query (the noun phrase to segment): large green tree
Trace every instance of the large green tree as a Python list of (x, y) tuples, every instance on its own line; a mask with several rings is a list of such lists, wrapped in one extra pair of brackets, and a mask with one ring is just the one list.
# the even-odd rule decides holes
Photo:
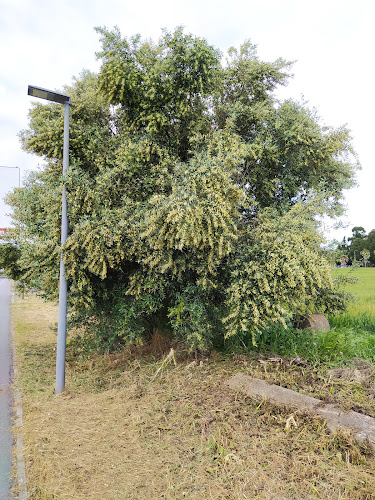
[(356, 226), (352, 228), (352, 236), (347, 239), (347, 241), (345, 237), (342, 242), (338, 247), (341, 252), (347, 254), (349, 258), (352, 262), (362, 260), (361, 252), (366, 249), (370, 252), (370, 257), (369, 255), (368, 261), (372, 266), (375, 265), (375, 229), (371, 230), (367, 235), (365, 229), (361, 226)]
[[(70, 227), (68, 240), (63, 252), (70, 289), (69, 298), (74, 321), (83, 325), (108, 344), (142, 339), (156, 331), (169, 331), (193, 348), (206, 348), (217, 338), (232, 335), (253, 336), (271, 323), (284, 322), (288, 316), (314, 309), (331, 310), (344, 306), (341, 298), (334, 290), (328, 266), (320, 254), (316, 215), (337, 210), (343, 189), (351, 185), (356, 165), (347, 128), (325, 129), (304, 103), (277, 101), (273, 93), (277, 86), (287, 84), (291, 64), (281, 59), (270, 63), (258, 60), (256, 48), (247, 41), (239, 50), (230, 49), (227, 64), (221, 64), (221, 54), (205, 40), (184, 33), (182, 29), (164, 33), (158, 43), (136, 37), (124, 39), (117, 30), (100, 29), (102, 49), (98, 56), (102, 63), (99, 75), (85, 72), (64, 90), (72, 96), (70, 167), (66, 181)], [(20, 233), (21, 264), (24, 282), (34, 282), (50, 299), (57, 295), (63, 118), (61, 106), (36, 104), (30, 110), (30, 127), (20, 134), (24, 149), (45, 158), (47, 164), (39, 171), (30, 175), (25, 187), (9, 196)]]
[(374, 266), (375, 264), (375, 231), (373, 228), (368, 234), (366, 240), (366, 247), (370, 252), (370, 256), (369, 260), (372, 266)]

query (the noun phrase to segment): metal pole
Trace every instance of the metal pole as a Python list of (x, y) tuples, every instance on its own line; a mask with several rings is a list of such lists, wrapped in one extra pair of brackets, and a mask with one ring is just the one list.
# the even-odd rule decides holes
[[(68, 222), (67, 211), (66, 188), (63, 184), (62, 203), (61, 238), (60, 265), (59, 303), (58, 324), (57, 342), (56, 363), (56, 383), (55, 390), (56, 394), (63, 392), (65, 387), (65, 364), (66, 342), (67, 307), (67, 281), (65, 277), (65, 266), (63, 261), (62, 248), (66, 241), (68, 233)], [(64, 131), (63, 154), (63, 179), (66, 175), (69, 163), (69, 102), (65, 102), (64, 107)]]

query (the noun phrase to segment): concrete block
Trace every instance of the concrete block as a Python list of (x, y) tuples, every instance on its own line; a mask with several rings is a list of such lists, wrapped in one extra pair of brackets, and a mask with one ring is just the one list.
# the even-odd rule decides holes
[(263, 380), (252, 378), (239, 372), (226, 383), (231, 389), (242, 392), (251, 396), (265, 399), (278, 406), (288, 406), (302, 410), (314, 416), (320, 416), (327, 422), (327, 428), (331, 431), (335, 431), (339, 430), (350, 431), (354, 434), (355, 439), (362, 443), (367, 442), (375, 451), (375, 419), (366, 415), (353, 411), (345, 412), (333, 404), (327, 404), (320, 400), (273, 384), (270, 384)]

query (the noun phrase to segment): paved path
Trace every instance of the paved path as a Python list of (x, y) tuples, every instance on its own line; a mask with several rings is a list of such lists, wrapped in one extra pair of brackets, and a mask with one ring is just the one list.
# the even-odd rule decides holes
[(11, 477), (12, 471), (12, 454), (13, 438), (11, 433), (12, 417), (11, 369), (10, 323), (10, 313), (9, 309), (11, 293), (10, 288), (10, 281), (5, 278), (0, 278), (0, 500), (11, 500), (10, 491), (12, 483)]

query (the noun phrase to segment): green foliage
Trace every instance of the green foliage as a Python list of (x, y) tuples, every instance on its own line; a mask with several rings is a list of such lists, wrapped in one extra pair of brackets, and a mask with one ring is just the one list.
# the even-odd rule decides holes
[(338, 246), (338, 250), (342, 253), (346, 253), (352, 263), (356, 261), (364, 264), (365, 268), (369, 264), (373, 266), (375, 265), (375, 230), (371, 230), (367, 235), (364, 228), (360, 226), (352, 227), (352, 236), (347, 239), (344, 237), (343, 241)]
[(239, 246), (231, 263), (231, 281), (228, 290), (228, 307), (230, 314), (223, 320), (227, 326), (227, 335), (242, 335), (247, 336), (249, 331), (253, 333), (253, 341), (255, 344), (255, 334), (268, 328), (273, 324), (282, 323), (286, 328), (286, 319), (296, 315), (306, 315), (317, 309), (322, 312), (329, 311), (342, 310), (345, 306), (344, 296), (334, 290), (329, 264), (325, 260), (319, 248), (321, 240), (311, 219), (312, 206), (296, 205), (283, 216), (276, 216), (271, 212), (260, 217), (257, 226), (247, 229), (247, 237), (241, 246)]
[(272, 325), (255, 334), (256, 347), (250, 334), (246, 332), (240, 337), (231, 337), (219, 345), (230, 352), (239, 348), (245, 348), (268, 355), (275, 355), (294, 358), (294, 363), (305, 365), (305, 363), (314, 364), (326, 363), (338, 365), (346, 364), (354, 358), (360, 358), (375, 362), (375, 268), (364, 268), (356, 269), (349, 268), (345, 269), (336, 269), (334, 273), (334, 280), (340, 290), (344, 289), (346, 296), (353, 297), (345, 313), (327, 314), (331, 330), (327, 331), (310, 331), (295, 329), (291, 320), (286, 320), (287, 329), (280, 325)]
[(197, 133), (210, 133), (212, 119), (210, 115), (207, 99), (215, 89), (220, 70), (220, 53), (203, 39), (184, 34), (182, 29), (178, 28), (174, 33), (165, 32), (157, 46), (151, 41), (142, 41), (138, 35), (129, 40), (123, 39), (117, 29), (111, 32), (99, 27), (103, 49), (97, 56), (103, 61), (99, 79), (99, 89), (109, 103), (121, 106), (125, 113), (124, 125), (137, 134), (147, 134), (155, 142), (165, 147), (175, 156), (185, 160), (189, 157), (189, 148), (190, 138)]
[(9, 243), (4, 244), (0, 244), (0, 268), (5, 270), (6, 276), (11, 279), (17, 281), (22, 275), (22, 271), (20, 267), (19, 261), (21, 254), (20, 249), (15, 246), (16, 245)]
[(256, 47), (247, 42), (238, 50), (230, 48), (228, 64), (224, 72), (223, 81), (219, 91), (215, 96), (216, 117), (219, 127), (228, 126), (240, 136), (246, 144), (246, 153), (238, 174), (238, 182), (246, 191), (250, 199), (255, 199), (261, 207), (275, 206), (280, 210), (288, 209), (291, 204), (307, 199), (312, 189), (320, 189), (325, 186), (329, 186), (331, 201), (337, 209), (343, 189), (351, 186), (356, 163), (352, 161), (354, 153), (350, 145), (350, 133), (344, 126), (337, 129), (321, 126), (315, 112), (308, 109), (305, 103), (299, 103), (289, 100), (278, 104), (271, 92), (278, 86), (286, 84), (291, 63), (280, 59), (272, 63), (267, 63), (259, 60), (256, 53)]
[(357, 331), (366, 331), (375, 334), (375, 317), (368, 313), (364, 312), (356, 314), (346, 312), (337, 316), (333, 316), (330, 320), (333, 325), (338, 328), (350, 328)]
[(262, 334), (256, 337), (258, 351), (296, 358), (300, 358), (304, 364), (307, 361), (312, 364), (326, 363), (341, 364), (355, 358), (361, 358), (375, 362), (375, 335), (363, 329), (359, 330), (349, 327), (335, 326), (328, 331), (308, 332), (301, 330), (293, 329), (290, 325), (287, 329), (280, 327), (264, 330)]
[[(113, 155), (119, 145), (117, 129), (120, 125), (119, 117), (112, 112), (111, 108), (98, 91), (98, 76), (85, 70), (79, 78), (74, 79), (73, 86), (64, 88), (64, 91), (70, 95), (73, 104), (70, 108), (70, 122), (69, 139), (70, 157), (79, 159), (83, 170), (88, 171), (92, 176), (97, 173), (99, 165), (104, 165), (113, 161)], [(63, 133), (64, 113), (63, 106), (53, 103), (46, 105), (39, 103), (33, 103), (29, 113), (30, 123), (30, 128), (20, 132), (19, 137), (24, 150), (40, 156), (50, 163), (48, 169), (51, 175), (59, 175), (60, 169), (55, 167), (62, 162), (63, 144)]]
[(98, 29), (103, 46), (97, 57), (103, 62), (98, 76), (86, 71), (64, 91), (71, 96), (70, 165), (67, 177), (61, 181), (63, 113), (62, 106), (35, 104), (30, 111), (30, 128), (19, 135), (24, 149), (46, 159), (46, 167), (30, 175), (24, 187), (8, 196), (18, 225), (23, 279), (43, 291), (47, 298), (55, 298), (58, 290), (59, 234), (62, 181), (67, 186), (69, 234), (63, 253), (69, 283), (72, 324), (84, 326), (94, 340), (112, 349), (124, 342), (142, 341), (156, 332), (167, 332), (193, 349), (207, 349), (212, 343), (230, 336), (256, 335), (271, 324), (283, 323), (292, 315), (316, 309), (331, 311), (345, 307), (341, 295), (335, 291), (328, 266), (321, 254), (316, 215), (336, 212), (343, 188), (350, 185), (356, 165), (347, 130), (322, 128), (316, 115), (303, 103), (276, 101), (272, 92), (287, 81), (291, 63), (280, 59), (269, 64), (258, 59), (255, 48), (248, 41), (238, 51), (230, 48), (227, 66), (220, 64), (221, 54), (204, 40), (184, 33), (180, 27), (173, 34), (165, 31), (157, 43), (136, 36), (126, 40), (117, 30)]
[(79, 310), (74, 313), (70, 319), (70, 325), (75, 328), (82, 328), (85, 333), (85, 342), (90, 349), (98, 351), (115, 350), (123, 346), (125, 338), (128, 343), (142, 343), (144, 339), (148, 339), (150, 335), (160, 323), (158, 317), (163, 306), (163, 301), (160, 295), (153, 293), (144, 294), (136, 301), (125, 295), (126, 291), (123, 286), (114, 284), (110, 290), (107, 283), (99, 282), (97, 288), (97, 295), (94, 308)]
[(370, 251), (368, 249), (364, 248), (360, 253), (364, 264), (365, 268), (369, 260), (370, 255)]
[(213, 299), (210, 295), (202, 293), (200, 287), (189, 285), (181, 292), (175, 294), (174, 301), (174, 306), (169, 308), (168, 318), (178, 341), (183, 342), (185, 345), (197, 347), (203, 350), (210, 348), (215, 338), (222, 336), (222, 326), (219, 321), (222, 312), (215, 304)]

